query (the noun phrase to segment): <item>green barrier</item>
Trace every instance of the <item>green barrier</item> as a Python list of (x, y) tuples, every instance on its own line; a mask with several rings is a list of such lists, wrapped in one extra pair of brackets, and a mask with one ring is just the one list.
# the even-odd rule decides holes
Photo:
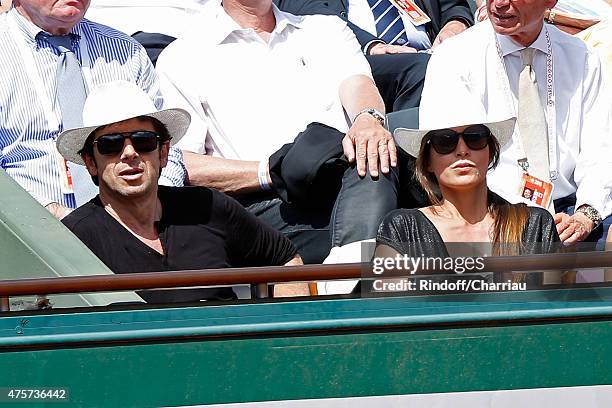
[[(482, 294), (475, 297), (399, 298), (325, 300), (139, 310), (108, 311), (4, 317), (0, 319), (0, 367), (6, 368), (0, 382), (0, 391), (15, 388), (63, 389), (68, 393), (68, 401), (60, 406), (91, 407), (132, 407), (177, 406), (252, 402), (504, 390), (517, 390), (611, 384), (612, 376), (610, 367), (612, 324), (612, 288)], [(310, 403), (309, 407), (327, 406)], [(28, 401), (32, 406), (46, 406)]]
[[(14, 181), (4, 170), (0, 169), (0, 258), (3, 262), (0, 266), (0, 279), (11, 279), (112, 274), (110, 270), (76, 237)], [(131, 291), (126, 293), (86, 294), (53, 296), (49, 298), (55, 307), (87, 306), (104, 305), (117, 302), (134, 301), (141, 301), (141, 298)]]

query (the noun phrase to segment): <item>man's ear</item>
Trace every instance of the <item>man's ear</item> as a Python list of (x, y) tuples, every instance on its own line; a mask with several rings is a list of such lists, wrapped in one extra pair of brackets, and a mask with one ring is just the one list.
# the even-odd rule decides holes
[(84, 152), (81, 156), (85, 163), (85, 165), (88, 171), (91, 176), (98, 176), (97, 165), (94, 158), (90, 155)]
[(162, 169), (167, 166), (169, 153), (170, 143), (171, 142), (167, 141), (163, 143), (162, 143), (160, 147), (160, 168), (163, 168)]

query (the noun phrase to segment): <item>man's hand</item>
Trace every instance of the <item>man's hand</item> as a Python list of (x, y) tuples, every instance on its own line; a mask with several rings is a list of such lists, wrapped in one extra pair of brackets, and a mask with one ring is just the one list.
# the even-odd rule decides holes
[(368, 55), (396, 54), (409, 53), (414, 53), (418, 51), (416, 49), (408, 46), (398, 45), (393, 45), (381, 43), (376, 43), (370, 47), (368, 51)]
[(463, 22), (456, 20), (452, 20), (447, 23), (440, 31), (435, 39), (432, 45), (432, 49), (436, 47), (449, 38), (461, 33), (467, 29), (467, 26)]
[(53, 216), (59, 220), (60, 220), (69, 214), (72, 210), (57, 203), (53, 202), (48, 204), (45, 207)]
[(581, 213), (576, 213), (571, 216), (564, 213), (559, 213), (554, 216), (555, 224), (562, 243), (567, 246), (571, 245), (584, 240), (591, 232), (594, 226), (593, 221), (591, 220), (585, 215)]
[(391, 134), (382, 126), (378, 120), (368, 113), (362, 113), (356, 119), (344, 138), (342, 143), (344, 152), (350, 163), (357, 162), (357, 168), (358, 174), (362, 177), (366, 175), (366, 163), (372, 177), (378, 177), (378, 164), (380, 158), (380, 163), (381, 171), (385, 174), (389, 172), (389, 164), (394, 168), (397, 164), (397, 149)]

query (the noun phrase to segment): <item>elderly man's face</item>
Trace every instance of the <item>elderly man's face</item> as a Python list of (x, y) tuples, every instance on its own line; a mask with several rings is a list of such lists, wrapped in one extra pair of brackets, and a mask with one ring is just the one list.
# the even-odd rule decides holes
[(546, 9), (554, 7), (558, 0), (487, 0), (487, 8), (490, 20), (495, 30), (498, 34), (510, 36), (516, 42), (524, 46), (530, 45), (537, 37), (543, 24), (543, 14)]
[(35, 24), (44, 29), (52, 34), (65, 34), (83, 18), (90, 4), (90, 0), (14, 0), (15, 7), (25, 16)]
[[(152, 151), (138, 151), (129, 138), (124, 138), (122, 150), (115, 154), (102, 155), (95, 144), (93, 150), (93, 157), (86, 155), (84, 157), (87, 168), (92, 176), (98, 176), (100, 194), (117, 198), (123, 197), (127, 198), (143, 196), (155, 191), (161, 170), (167, 163), (169, 146), (168, 142), (162, 144)], [(130, 119), (109, 125), (97, 130), (94, 135), (94, 141), (105, 135), (118, 134), (125, 134), (137, 131), (143, 131), (156, 132), (151, 120)]]

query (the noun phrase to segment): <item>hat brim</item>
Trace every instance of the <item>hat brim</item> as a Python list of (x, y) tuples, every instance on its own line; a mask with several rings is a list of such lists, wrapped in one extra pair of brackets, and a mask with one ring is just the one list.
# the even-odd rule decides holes
[[(394, 132), (394, 138), (397, 145), (407, 153), (413, 157), (417, 158), (418, 157), (422, 141), (426, 134), (437, 129), (421, 130), (415, 129), (397, 128)], [(493, 122), (483, 124), (488, 127), (492, 134), (497, 140), (501, 148), (502, 147), (511, 140), (514, 130), (516, 121), (515, 117), (501, 121)], [(466, 124), (461, 124), (459, 125), (445, 127), (448, 128), (466, 126)]]
[[(78, 164), (85, 165), (80, 153), (83, 148), (86, 141), (93, 131), (102, 126), (108, 125), (108, 123), (104, 123), (93, 126), (66, 130), (59, 135), (57, 141), (57, 148), (60, 153), (66, 160)], [(148, 117), (155, 118), (165, 125), (171, 138), (170, 144), (173, 145), (179, 141), (185, 134), (190, 124), (191, 118), (189, 113), (183, 109), (173, 108), (142, 115)], [(128, 118), (124, 120), (134, 119)]]

